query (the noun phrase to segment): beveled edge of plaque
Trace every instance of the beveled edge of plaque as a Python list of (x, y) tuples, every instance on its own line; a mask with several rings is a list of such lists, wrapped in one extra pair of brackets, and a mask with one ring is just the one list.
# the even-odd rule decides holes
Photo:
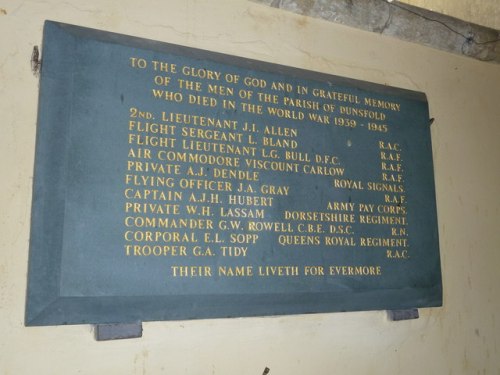
[[(276, 316), (321, 313), (394, 310), (441, 306), (439, 284), (430, 289), (403, 288), (396, 290), (347, 291), (338, 293), (259, 294), (257, 299), (252, 295), (231, 294), (217, 295), (208, 295), (142, 296), (90, 297), (59, 297), (31, 320), (26, 323), (27, 326), (39, 326), (85, 324), (113, 324), (134, 322), (194, 320), (224, 318)], [(389, 296), (395, 302), (391, 305), (384, 302)], [(370, 309), (363, 307), (368, 300), (372, 304)], [(338, 304), (339, 300), (343, 302), (342, 308)]]
[(383, 94), (396, 95), (409, 99), (422, 101), (427, 103), (426, 94), (422, 92), (349, 78), (326, 73), (257, 60), (244, 57), (217, 52), (160, 41), (90, 28), (58, 22), (56, 21), (46, 20), (44, 28), (54, 27), (80, 38), (89, 38), (104, 42), (123, 45), (136, 48), (146, 49), (163, 53), (172, 53), (198, 59), (209, 59), (215, 62), (230, 64), (239, 67), (249, 69), (254, 69), (265, 72), (289, 75), (295, 77), (342, 85), (373, 91)]
[[(65, 151), (67, 147), (66, 133), (68, 129), (70, 110), (66, 104), (73, 89), (70, 71), (67, 66), (72, 66), (72, 61), (56, 61), (56, 68), (59, 80), (44, 79), (44, 70), (42, 65), (38, 110), (33, 186), (31, 221), (26, 302), (25, 325), (32, 325), (41, 314), (59, 301), (60, 263), (62, 247), (65, 205), (65, 182), (66, 164)], [(65, 33), (58, 32), (53, 23), (46, 23), (44, 29), (44, 44), (49, 33), (54, 34), (49, 37), (54, 38), (60, 42), (73, 38)], [(73, 56), (66, 54), (64, 59), (71, 60)]]

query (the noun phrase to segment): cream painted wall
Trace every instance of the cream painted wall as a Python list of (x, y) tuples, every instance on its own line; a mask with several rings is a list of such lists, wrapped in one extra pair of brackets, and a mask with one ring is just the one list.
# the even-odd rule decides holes
[(403, 2), (422, 8), (428, 9), (438, 13), (444, 14), (469, 22), (489, 27), (500, 31), (500, 0), (400, 0)]
[[(500, 167), (500, 66), (483, 63), (378, 35), (344, 27), (241, 0), (132, 1), (74, 0), (17, 1), (7, 0), (0, 4), (0, 207), (0, 375), (134, 374), (222, 374), (261, 375), (267, 365), (271, 375), (284, 374), (500, 374), (500, 229)], [(444, 288), (444, 308), (421, 309), (421, 319), (395, 323), (388, 321), (384, 312), (343, 313), (243, 319), (145, 323), (143, 339), (95, 343), (90, 325), (29, 328), (23, 327), (38, 88), (38, 80), (31, 74), (29, 61), (33, 45), (40, 45), (44, 19), (50, 19), (263, 60), (421, 91), (427, 93), (432, 117), (437, 118), (432, 126)]]

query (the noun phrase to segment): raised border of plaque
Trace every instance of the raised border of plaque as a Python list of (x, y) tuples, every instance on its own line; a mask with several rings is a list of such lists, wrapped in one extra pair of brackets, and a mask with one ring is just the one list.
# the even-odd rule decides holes
[[(441, 275), (428, 106), (423, 93), (197, 49), (54, 22), (45, 21), (34, 178), (27, 301), (25, 323), (29, 326), (72, 324), (108, 324), (147, 321), (258, 316), (367, 310), (403, 310), (442, 305)], [(144, 222), (163, 223), (163, 229), (144, 227)], [(195, 220), (192, 227), (179, 230), (181, 221)], [(151, 187), (160, 172), (164, 186)], [(210, 155), (227, 162), (210, 162)]]

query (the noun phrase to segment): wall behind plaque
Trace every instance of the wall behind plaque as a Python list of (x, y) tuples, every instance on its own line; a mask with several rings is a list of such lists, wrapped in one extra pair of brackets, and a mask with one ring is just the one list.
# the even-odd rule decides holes
[(402, 0), (402, 2), (441, 13), (473, 23), (496, 29), (500, 29), (500, 8), (496, 0)]
[[(0, 374), (261, 374), (267, 366), (272, 374), (500, 374), (500, 315), (499, 231), (500, 141), (500, 66), (474, 61), (431, 49), (301, 16), (245, 1), (193, 0), (178, 2), (142, 1), (58, 1), (30, 2), (13, 0), (0, 3), (0, 162), (2, 178), (0, 188)], [(222, 320), (145, 323), (143, 339), (99, 343), (94, 341), (91, 326), (70, 326), (27, 328), (23, 327), (38, 89), (38, 79), (31, 73), (29, 60), (33, 45), (40, 45), (44, 19), (49, 19), (314, 70), (425, 92), (428, 96), (431, 114), (436, 120), (432, 126), (444, 291), (444, 308), (422, 309), (419, 320), (391, 323), (384, 312), (369, 312)]]

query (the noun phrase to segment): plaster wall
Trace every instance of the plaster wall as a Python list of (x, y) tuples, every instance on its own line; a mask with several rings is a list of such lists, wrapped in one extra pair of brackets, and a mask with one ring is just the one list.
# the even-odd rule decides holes
[[(267, 366), (271, 374), (500, 374), (500, 272), (499, 232), (500, 140), (500, 67), (413, 44), (241, 0), (131, 1), (21, 1), (7, 0), (0, 4), (0, 313), (0, 373), (5, 375), (112, 374), (224, 374), (261, 375)], [(31, 73), (29, 60), (33, 46), (40, 45), (44, 19), (49, 19), (344, 76), (425, 92), (435, 121), (432, 127), (444, 293), (444, 308), (420, 309), (421, 319), (394, 323), (388, 321), (385, 312), (363, 312), (256, 318), (144, 323), (143, 338), (109, 342), (95, 342), (91, 326), (23, 327), (38, 91), (38, 79)]]
[(498, 0), (402, 0), (402, 2), (433, 11), (438, 13), (442, 13), (465, 21), (492, 28), (500, 31), (500, 4)]

